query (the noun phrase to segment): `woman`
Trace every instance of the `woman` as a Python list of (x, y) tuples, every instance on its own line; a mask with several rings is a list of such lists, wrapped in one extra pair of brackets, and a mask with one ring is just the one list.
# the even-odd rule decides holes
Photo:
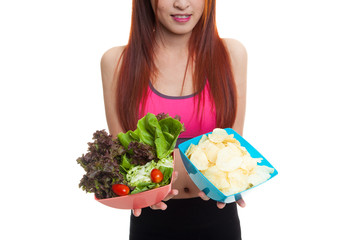
[[(110, 133), (114, 136), (121, 132), (136, 128), (136, 121), (148, 112), (157, 113), (164, 112), (173, 117), (179, 114), (186, 130), (179, 137), (179, 142), (198, 135), (211, 131), (216, 127), (231, 127), (242, 136), (245, 111), (247, 54), (245, 48), (240, 42), (230, 39), (220, 39), (217, 32), (215, 20), (215, 0), (133, 0), (132, 22), (128, 45), (112, 48), (105, 52), (101, 60), (101, 66), (106, 117)], [(220, 203), (209, 199), (190, 179), (181, 160), (175, 161), (174, 173), (177, 177), (172, 190), (163, 201), (144, 209), (133, 209), (130, 225), (130, 239), (219, 239), (241, 239), (240, 225), (238, 217), (236, 203), (229, 204)], [(242, 207), (246, 206), (242, 198), (237, 204)], [(180, 159), (179, 149), (175, 149), (176, 159)]]

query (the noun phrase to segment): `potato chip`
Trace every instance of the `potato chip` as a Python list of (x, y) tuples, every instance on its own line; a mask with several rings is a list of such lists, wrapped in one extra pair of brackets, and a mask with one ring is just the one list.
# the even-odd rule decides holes
[(250, 155), (248, 151), (247, 151), (245, 147), (240, 146), (238, 147), (241, 152), (242, 156), (249, 156), (250, 158)]
[(213, 143), (220, 149), (222, 149), (226, 147), (225, 144), (221, 143)]
[(228, 142), (227, 145), (227, 147), (230, 147), (232, 151), (233, 151), (235, 155), (242, 156), (244, 155), (242, 151), (240, 151), (242, 150), (238, 148), (234, 143)]
[(275, 170), (265, 166), (258, 166), (257, 164), (261, 162), (263, 158), (252, 158), (246, 148), (242, 146), (238, 140), (234, 138), (234, 134), (227, 134), (226, 130), (217, 128), (207, 136), (203, 135), (197, 145), (191, 144), (185, 153), (193, 163), (204, 175), (216, 187), (226, 195), (230, 195), (241, 192), (247, 189), (257, 185), (265, 181), (270, 178), (270, 174)]
[(219, 128), (215, 128), (214, 130), (213, 128), (212, 134), (219, 135), (229, 136), (229, 134), (227, 133), (225, 129)]
[(209, 166), (208, 164), (209, 168), (213, 166), (216, 166), (216, 164), (212, 162), (209, 161)]
[(255, 186), (260, 184), (263, 182), (264, 182), (270, 178), (270, 174), (274, 172), (274, 169), (266, 166), (257, 166), (253, 174), (251, 174), (248, 178), (248, 182)]
[(208, 138), (206, 135), (203, 135), (199, 141), (198, 145), (202, 144), (204, 142), (209, 139)]
[(256, 159), (253, 158), (249, 155), (242, 157), (242, 161), (239, 167), (244, 170), (246, 171), (247, 175), (251, 174), (251, 173), (254, 169), (255, 168), (257, 167), (257, 163)]
[(242, 192), (240, 191), (246, 190), (249, 184), (247, 178), (248, 180), (248, 176), (244, 175), (242, 171), (239, 169), (237, 169), (233, 171), (228, 173), (228, 176), (231, 187), (232, 188), (236, 189), (237, 192)]
[(207, 139), (201, 143), (198, 144), (199, 147), (205, 151), (206, 151), (207, 146), (209, 143), (213, 143), (208, 139)]
[(204, 152), (199, 148), (197, 148), (192, 154), (190, 158), (190, 161), (194, 164), (196, 168), (200, 170), (204, 170), (208, 169), (209, 165), (209, 162)]
[(227, 135), (227, 136), (224, 140), (224, 142), (232, 142), (233, 143), (237, 142), (240, 143), (234, 138), (234, 134), (229, 134), (231, 135)]
[(231, 148), (232, 147), (225, 147), (219, 151), (217, 156), (216, 165), (220, 170), (225, 171), (232, 171), (240, 167), (242, 163), (242, 159), (238, 154), (237, 156)]
[(213, 185), (219, 189), (227, 188), (230, 187), (230, 183), (228, 182), (226, 173), (222, 171), (215, 166), (208, 168), (207, 170), (203, 172), (204, 176), (211, 182), (213, 183)]
[(215, 143), (222, 143), (228, 136), (227, 132), (223, 129), (217, 128), (215, 128), (212, 133), (208, 135), (209, 140)]
[(194, 150), (192, 150), (195, 145), (191, 143), (189, 147), (188, 148), (187, 150), (186, 148), (185, 155), (189, 158), (191, 154)]
[(190, 144), (189, 148), (186, 150), (185, 154), (189, 159), (191, 155), (197, 147), (196, 145), (192, 144)]
[(236, 140), (232, 143), (234, 144), (238, 147), (240, 148), (241, 146), (241, 144), (238, 140), (234, 139)]
[(205, 143), (204, 141), (202, 148), (206, 155), (208, 160), (213, 163), (215, 163), (217, 159), (217, 155), (220, 150), (220, 148), (215, 145), (215, 144), (210, 141), (206, 141)]

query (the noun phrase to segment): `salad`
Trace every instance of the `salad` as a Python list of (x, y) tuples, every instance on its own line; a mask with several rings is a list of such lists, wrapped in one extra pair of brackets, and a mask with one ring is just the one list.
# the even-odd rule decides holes
[(115, 197), (142, 192), (155, 188), (167, 185), (170, 183), (173, 170), (173, 160), (172, 153), (179, 135), (184, 131), (183, 124), (177, 119), (163, 113), (156, 115), (149, 113), (138, 121), (136, 130), (118, 134), (116, 140), (104, 130), (98, 130), (93, 135), (93, 142), (89, 143), (88, 152), (77, 159), (77, 162), (83, 167), (86, 172), (80, 181), (79, 185), (84, 191), (94, 193), (97, 199), (101, 199)]

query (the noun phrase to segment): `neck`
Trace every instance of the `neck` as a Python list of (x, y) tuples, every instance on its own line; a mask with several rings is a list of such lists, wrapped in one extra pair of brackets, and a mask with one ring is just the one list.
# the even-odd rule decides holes
[(191, 34), (191, 32), (190, 32), (186, 34), (179, 35), (181, 34), (175, 34), (168, 31), (164, 28), (160, 27), (156, 29), (156, 37), (155, 37), (157, 45), (156, 46), (157, 51), (156, 52), (164, 50), (168, 52), (172, 52), (176, 54), (178, 53), (182, 53), (183, 54), (188, 52), (188, 44)]

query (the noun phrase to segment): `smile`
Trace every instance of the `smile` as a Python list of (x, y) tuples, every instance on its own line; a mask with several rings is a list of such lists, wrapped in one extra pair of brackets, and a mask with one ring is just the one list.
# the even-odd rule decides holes
[(191, 16), (192, 15), (171, 15), (174, 20), (178, 22), (186, 22), (190, 20)]

